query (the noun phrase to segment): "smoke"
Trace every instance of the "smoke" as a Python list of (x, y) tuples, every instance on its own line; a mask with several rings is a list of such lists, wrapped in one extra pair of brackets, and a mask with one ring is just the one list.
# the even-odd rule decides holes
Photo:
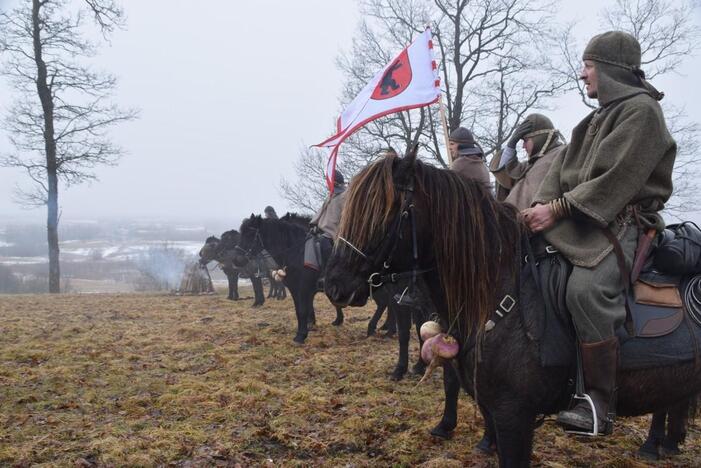
[(178, 288), (187, 264), (193, 262), (193, 256), (188, 254), (185, 250), (171, 247), (169, 247), (167, 243), (159, 247), (151, 247), (147, 250), (141, 253), (134, 259), (134, 263), (141, 276), (136, 286), (138, 290), (174, 290)]

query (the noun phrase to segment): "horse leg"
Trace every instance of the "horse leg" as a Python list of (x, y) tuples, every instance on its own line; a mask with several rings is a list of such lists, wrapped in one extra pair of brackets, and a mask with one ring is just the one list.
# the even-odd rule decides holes
[(398, 321), (399, 320), (398, 315), (402, 314), (393, 307), (389, 307), (387, 317), (384, 324), (379, 328), (382, 330), (386, 330), (386, 337), (392, 337), (396, 334)]
[(339, 326), (343, 324), (344, 320), (344, 316), (343, 311), (341, 307), (336, 307), (336, 318), (332, 323), (332, 325), (337, 326)]
[(529, 467), (535, 426), (535, 414), (516, 402), (509, 402), (499, 406), (497, 414), (492, 413), (492, 418), (497, 438), (497, 450), (499, 458), (499, 467), (504, 468), (514, 468)]
[(377, 324), (383, 313), (386, 308), (386, 304), (377, 303), (376, 311), (374, 313), (368, 325), (367, 336), (371, 336), (375, 334), (377, 328)]
[(268, 271), (269, 285), (269, 291), (267, 297), (269, 299), (273, 297), (274, 297), (275, 292), (276, 288), (276, 283), (274, 279), (271, 271)]
[(279, 282), (279, 287), (278, 300), (282, 300), (286, 299), (287, 296), (285, 284), (281, 282)]
[(313, 301), (316, 290), (316, 281), (318, 278), (318, 272), (307, 268), (303, 268), (300, 284), (299, 301), (298, 329), (294, 341), (301, 344), (305, 341), (308, 334), (309, 327), (309, 323), (315, 323), (315, 316), (313, 306)]
[(444, 439), (450, 439), (457, 424), (457, 407), (460, 388), (460, 384), (456, 373), (451, 364), (447, 363), (443, 365), (443, 369), (444, 396), (445, 396), (444, 410), (441, 421), (430, 431), (431, 435)]
[(222, 269), (226, 275), (228, 284), (228, 293), (227, 300), (239, 300), (238, 289), (238, 272), (234, 270), (226, 269)]
[(496, 441), (496, 431), (493, 420), (487, 410), (480, 405), (480, 409), (485, 423), (485, 427), (482, 439), (480, 441), (475, 448), (479, 451), (490, 456), (495, 454), (497, 446)]
[[(419, 341), (419, 350), (421, 350), (423, 345), (423, 341), (420, 334), (420, 329), (424, 322), (425, 321), (424, 316), (421, 310), (417, 308), (412, 308), (411, 314), (413, 322), (415, 326), (417, 337)], [(419, 352), (419, 356), (417, 360), (412, 369), (412, 372), (417, 375), (422, 375), (425, 373), (426, 365), (421, 358)]]
[(257, 277), (252, 277), (251, 280), (254, 292), (254, 296), (255, 298), (252, 307), (258, 307), (263, 305), (265, 300), (264, 295), (262, 282), (261, 278)]
[(239, 271), (234, 271), (231, 276), (231, 279), (229, 285), (230, 293), (232, 296), (232, 300), (239, 300), (240, 298), (238, 288)]
[(296, 317), (297, 321), (297, 331), (293, 341), (298, 344), (303, 344), (306, 337), (306, 333), (303, 337), (300, 333), (302, 326), (304, 322), (306, 330), (306, 317), (303, 313), (303, 308), (301, 295), (301, 291), (297, 288), (294, 288), (290, 290), (293, 299), (295, 310)]
[(665, 424), (667, 417), (667, 410), (665, 409), (654, 413), (652, 419), (647, 439), (645, 441), (638, 450), (638, 455), (645, 459), (656, 460), (660, 459), (659, 448), (665, 437)]
[(660, 448), (660, 453), (662, 457), (670, 457), (680, 454), (679, 444), (683, 443), (686, 436), (686, 426), (690, 402), (688, 398), (669, 408), (667, 424), (667, 431)]
[(402, 379), (408, 369), (408, 361), (409, 359), (408, 352), (410, 336), (411, 322), (411, 314), (406, 310), (399, 307), (401, 306), (391, 305), (388, 308), (389, 312), (388, 317), (393, 314), (399, 323), (399, 359), (394, 370), (391, 375), (391, 380), (397, 381)]

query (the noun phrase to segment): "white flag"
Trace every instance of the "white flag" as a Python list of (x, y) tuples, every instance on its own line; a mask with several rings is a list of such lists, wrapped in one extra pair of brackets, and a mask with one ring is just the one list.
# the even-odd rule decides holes
[(385, 67), (375, 75), (347, 107), (337, 120), (336, 134), (315, 146), (333, 148), (327, 164), (326, 175), (327, 185), (332, 193), (338, 147), (343, 141), (363, 126), (373, 120), (393, 113), (426, 106), (437, 102), (440, 96), (440, 83), (434, 58), (430, 29), (427, 29)]

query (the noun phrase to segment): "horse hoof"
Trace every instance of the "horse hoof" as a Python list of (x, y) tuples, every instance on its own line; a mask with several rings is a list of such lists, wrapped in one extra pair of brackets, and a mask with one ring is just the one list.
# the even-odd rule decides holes
[(643, 444), (638, 451), (638, 456), (643, 459), (647, 460), (656, 461), (660, 459), (660, 456), (656, 447), (648, 446), (648, 444)]
[(484, 436), (476, 446), (475, 450), (487, 455), (491, 456), (496, 453), (496, 444), (491, 441), (488, 437)]
[(676, 446), (665, 446), (664, 443), (661, 447), (660, 445), (659, 454), (659, 458), (672, 458), (677, 456), (681, 454), (681, 453), (680, 449)]
[(390, 379), (393, 381), (398, 381), (402, 380), (407, 371), (408, 370), (404, 367), (396, 367), (392, 373), (391, 372)]
[(262, 306), (262, 304), (260, 303), (255, 303), (250, 307), (254, 308), (258, 308)]
[(306, 337), (300, 336), (301, 335), (297, 335), (293, 338), (293, 342), (298, 345), (303, 345), (305, 342)]
[(449, 440), (453, 437), (454, 429), (449, 429), (445, 428), (442, 423), (437, 424), (429, 433), (433, 436), (445, 440)]
[(423, 363), (423, 361), (418, 361), (420, 362), (415, 363), (413, 367), (412, 368), (412, 373), (416, 375), (423, 376), (425, 372), (426, 368), (426, 364)]
[(343, 320), (339, 320), (337, 319), (332, 322), (333, 327), (334, 326), (339, 326), (343, 324)]

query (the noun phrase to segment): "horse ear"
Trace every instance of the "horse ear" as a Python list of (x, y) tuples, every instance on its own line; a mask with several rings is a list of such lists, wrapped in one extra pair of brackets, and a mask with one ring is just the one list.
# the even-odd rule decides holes
[(410, 167), (416, 166), (415, 165), (417, 159), (418, 147), (420, 146), (416, 142), (408, 152), (405, 157), (404, 159), (406, 163), (408, 163)]
[(250, 218), (252, 221), (255, 217), (255, 214), (253, 213), (251, 213)]

